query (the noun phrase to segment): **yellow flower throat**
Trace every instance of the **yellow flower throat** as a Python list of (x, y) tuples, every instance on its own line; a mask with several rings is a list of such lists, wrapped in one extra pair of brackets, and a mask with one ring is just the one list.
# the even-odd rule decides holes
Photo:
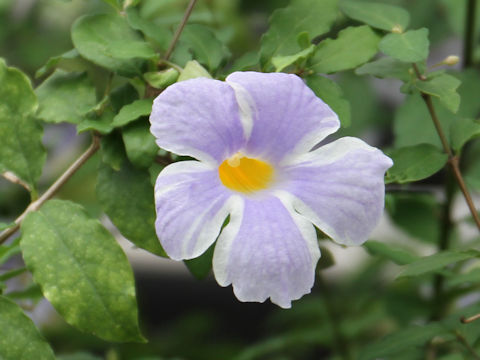
[(257, 159), (245, 157), (240, 154), (235, 154), (234, 156), (222, 162), (218, 169), (220, 179), (224, 186), (232, 190), (244, 193), (250, 193), (267, 188), (273, 180), (274, 171), (272, 166), (266, 162)]

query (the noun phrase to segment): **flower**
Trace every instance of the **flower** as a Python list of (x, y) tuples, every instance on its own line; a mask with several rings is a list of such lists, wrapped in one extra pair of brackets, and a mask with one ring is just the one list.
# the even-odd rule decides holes
[[(155, 184), (156, 232), (166, 252), (174, 260), (197, 258), (216, 241), (213, 259), (213, 269), (216, 280), (222, 287), (232, 284), (235, 295), (241, 301), (264, 301), (268, 298), (280, 307), (289, 308), (292, 301), (310, 292), (314, 283), (315, 269), (320, 253), (314, 225), (339, 244), (358, 245), (366, 241), (382, 214), (384, 205), (384, 174), (393, 162), (379, 150), (356, 138), (346, 137), (312, 150), (314, 146), (339, 128), (338, 116), (295, 75), (279, 73), (234, 72), (224, 82), (203, 77), (177, 83), (169, 87), (155, 99), (151, 116), (151, 130), (159, 147), (177, 154), (191, 156), (199, 161), (178, 161), (164, 168)], [(229, 223), (220, 231), (228, 215)]]

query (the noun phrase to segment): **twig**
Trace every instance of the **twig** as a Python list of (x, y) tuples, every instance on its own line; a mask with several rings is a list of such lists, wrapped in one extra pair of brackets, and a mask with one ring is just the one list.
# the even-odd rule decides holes
[(473, 65), (473, 51), (474, 45), (476, 10), (476, 0), (468, 0), (466, 8), (466, 14), (465, 29), (464, 38), (463, 61), (463, 67), (465, 68), (469, 67)]
[(19, 229), (20, 226), (26, 215), (33, 211), (38, 210), (44, 203), (55, 195), (58, 191), (75, 173), (88, 159), (96, 153), (100, 146), (100, 137), (94, 134), (92, 143), (88, 149), (60, 176), (46, 191), (39, 199), (31, 203), (26, 209), (15, 221), (15, 225), (0, 233), (0, 245), (4, 242)]
[(478, 355), (476, 351), (468, 342), (465, 338), (460, 332), (456, 331), (455, 334), (458, 341), (468, 350), (475, 360), (480, 360), (480, 356)]
[(18, 184), (25, 188), (26, 190), (30, 192), (31, 190), (29, 185), (19, 178), (12, 172), (8, 171), (5, 172), (0, 175), (5, 178), (7, 180), (13, 183)]
[(176, 31), (172, 40), (164, 56), (163, 60), (168, 60), (170, 57), (179, 38), (184, 28), (197, 1), (198, 0), (190, 0), (190, 1), (186, 10), (183, 18), (179, 26)]
[[(453, 154), (435, 111), (430, 95), (422, 92), (421, 95), (426, 104), (437, 132), (440, 138), (444, 151), (448, 156), (448, 163), (451, 168), (456, 181), (458, 184), (462, 192), (468, 207), (471, 213), (475, 223), (480, 231), (480, 218), (476, 210), (471, 196), (466, 186), (459, 167), (459, 158)], [(412, 64), (418, 78), (422, 81), (427, 79), (420, 73), (416, 64)]]

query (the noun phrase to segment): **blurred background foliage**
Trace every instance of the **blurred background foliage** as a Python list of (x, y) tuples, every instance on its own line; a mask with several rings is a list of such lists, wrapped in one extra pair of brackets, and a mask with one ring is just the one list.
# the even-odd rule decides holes
[[(229, 289), (219, 288), (211, 277), (199, 282), (181, 272), (151, 270), (145, 267), (135, 267), (141, 323), (150, 342), (146, 344), (114, 344), (80, 333), (57, 318), (42, 321), (46, 336), (61, 359), (78, 360), (99, 359), (174, 360), (251, 359), (300, 360), (305, 359), (342, 358), (346, 347), (354, 354), (383, 335), (404, 327), (399, 336), (419, 337), (416, 345), (388, 359), (422, 359), (425, 332), (416, 334), (416, 328), (406, 327), (433, 311), (427, 296), (433, 291), (424, 278), (392, 281), (402, 265), (412, 260), (407, 255), (436, 243), (439, 236), (441, 212), (435, 187), (443, 180), (443, 172), (424, 182), (433, 190), (423, 195), (391, 192), (387, 195), (387, 209), (399, 232), (392, 235), (415, 240), (401, 246), (396, 255), (369, 257), (352, 271), (327, 271), (318, 276), (313, 293), (296, 302), (290, 311), (281, 310), (269, 304), (245, 304), (237, 302)], [(115, 11), (101, 0), (0, 0), (0, 56), (29, 75), (35, 85), (41, 82), (34, 74), (53, 56), (61, 54), (73, 48), (70, 32), (71, 24), (82, 14)], [(373, 145), (388, 147), (415, 144), (418, 131), (413, 120), (426, 115), (423, 103), (413, 104), (400, 93), (401, 82), (394, 80), (376, 80), (347, 71), (335, 77), (351, 107), (351, 126), (342, 128), (339, 135), (354, 135), (365, 139)], [(259, 51), (260, 37), (268, 27), (268, 19), (274, 10), (288, 5), (286, 0), (199, 0), (189, 23), (208, 25), (231, 54), (224, 72), (241, 56)], [(378, 0), (406, 8), (411, 16), (411, 28), (428, 27), (431, 54), (427, 63), (434, 64), (449, 55), (462, 53), (466, 0)], [(46, 125), (44, 142), (49, 150), (49, 157), (39, 186), (44, 189), (72, 160), (87, 140), (83, 135), (77, 136), (73, 125)], [(83, 204), (94, 217), (102, 213), (95, 199), (96, 172), (99, 162), (98, 154), (71, 179), (58, 196)], [(138, 8), (140, 16), (150, 20), (171, 35), (183, 16), (188, 0), (143, 0)], [(22, 212), (29, 202), (28, 195), (16, 186), (0, 179), (0, 218), (11, 218)], [(462, 315), (480, 311), (478, 302), (478, 271), (470, 277), (477, 282), (447, 282), (447, 288), (457, 295), (470, 292), (470, 297), (462, 300), (468, 307), (446, 319), (442, 326), (447, 328)], [(466, 105), (473, 103), (471, 112), (478, 112), (479, 81), (476, 69), (460, 75), (465, 82), (459, 90)], [(468, 161), (480, 157), (480, 144), (477, 140), (466, 149), (467, 179), (470, 186), (480, 190), (480, 162)], [(448, 348), (443, 360), (464, 359), (465, 348), (454, 337), (444, 336), (438, 346)], [(480, 336), (480, 324), (465, 325), (463, 334), (476, 345)], [(156, 49), (165, 50), (169, 41), (154, 35), (150, 40)], [(186, 56), (180, 44), (173, 56), (179, 62)], [(365, 248), (372, 254), (382, 254), (382, 250), (374, 244)], [(328, 266), (328, 253), (325, 249), (320, 266)], [(470, 239), (471, 246), (480, 243), (477, 235)], [(40, 307), (33, 314), (40, 318), (44, 308)], [(478, 47), (474, 59), (480, 60), (480, 52)], [(474, 35), (479, 36), (480, 18)], [(437, 143), (436, 134), (432, 133), (432, 142)], [(388, 347), (388, 343), (381, 343), (377, 347)], [(436, 327), (431, 333), (442, 334)], [(458, 228), (450, 235), (455, 239)]]

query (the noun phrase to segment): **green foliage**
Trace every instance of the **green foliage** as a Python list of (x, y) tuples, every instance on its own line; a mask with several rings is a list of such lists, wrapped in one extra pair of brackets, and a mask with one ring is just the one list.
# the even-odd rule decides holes
[(387, 31), (398, 31), (402, 32), (407, 28), (410, 21), (410, 15), (405, 9), (391, 5), (373, 2), (345, 0), (340, 2), (340, 9), (349, 17), (353, 19), (367, 24), (375, 28)]
[(149, 98), (145, 99), (141, 99), (133, 101), (133, 102), (122, 107), (117, 115), (113, 119), (112, 126), (117, 127), (121, 127), (128, 124), (142, 116), (146, 116), (150, 114), (152, 106), (153, 100), (154, 99)]
[(122, 134), (126, 152), (128, 159), (135, 165), (139, 167), (149, 167), (154, 161), (159, 149), (153, 136), (150, 131), (150, 123), (144, 119), (140, 120), (130, 124), (124, 128)]
[(41, 286), (44, 295), (68, 323), (82, 330), (111, 341), (144, 341), (138, 329), (137, 310), (133, 273), (125, 255), (111, 234), (96, 220), (89, 218), (81, 206), (68, 201), (50, 200), (39, 210), (28, 214), (22, 225), (22, 233), (21, 248), (26, 265), (32, 273), (35, 281)]
[(124, 161), (119, 170), (114, 170), (108, 165), (102, 164), (99, 170), (97, 186), (97, 197), (104, 210), (111, 220), (117, 227), (124, 236), (138, 246), (158, 255), (166, 256), (156, 236), (154, 227), (155, 219), (155, 214), (153, 189), (150, 182), (150, 177), (147, 171), (134, 168), (128, 162)]
[(356, 69), (355, 72), (358, 75), (371, 75), (380, 78), (390, 78), (399, 79), (406, 82), (410, 80), (411, 76), (409, 72), (411, 65), (395, 59), (387, 57), (384, 57), (369, 63), (367, 63)]
[(446, 74), (440, 74), (424, 81), (417, 81), (415, 84), (416, 88), (422, 92), (438, 98), (443, 105), (452, 112), (455, 113), (457, 112), (460, 104), (460, 96), (456, 91), (459, 86), (461, 82), (456, 77)]
[(8, 67), (4, 61), (0, 58), (0, 101), (0, 172), (11, 171), (29, 185), (32, 189), (36, 189), (36, 182), (40, 176), (46, 156), (45, 151), (41, 142), (43, 131), (42, 126), (32, 117), (38, 105), (37, 100), (27, 76), (17, 69)]
[(383, 243), (377, 241), (369, 240), (363, 245), (371, 255), (376, 256), (380, 256), (390, 260), (399, 265), (403, 265), (411, 263), (417, 260), (418, 256), (414, 255), (410, 252), (398, 247), (397, 245)]
[(355, 68), (370, 60), (377, 52), (377, 48), (380, 38), (368, 25), (356, 27), (350, 27), (341, 31), (336, 39), (326, 39), (319, 43), (315, 54), (311, 61), (311, 67), (318, 73), (328, 74)]
[(0, 358), (7, 360), (29, 360), (33, 359), (44, 360), (54, 360), (55, 358), (53, 351), (48, 344), (39, 333), (31, 319), (25, 315), (22, 309), (12, 301), (0, 295)]
[(459, 152), (466, 143), (471, 140), (480, 136), (480, 122), (474, 120), (461, 118), (451, 125), (450, 134), (450, 143), (452, 147), (455, 151)]
[(389, 153), (389, 156), (393, 159), (394, 165), (387, 172), (385, 180), (386, 183), (390, 183), (394, 182), (399, 183), (404, 183), (416, 181), (424, 179), (434, 174), (444, 167), (448, 159), (447, 155), (434, 146), (429, 144), (420, 144), (412, 146), (399, 148)]
[(404, 33), (392, 33), (385, 36), (380, 42), (378, 46), (383, 53), (401, 61), (408, 62), (417, 62), (425, 60), (427, 58), (429, 50), (428, 29), (423, 28), (418, 30), (410, 30)]
[(315, 45), (311, 45), (303, 50), (297, 53), (292, 55), (282, 56), (274, 56), (271, 60), (276, 72), (279, 72), (291, 65), (302, 60), (304, 60), (309, 57), (314, 53), (315, 49)]

